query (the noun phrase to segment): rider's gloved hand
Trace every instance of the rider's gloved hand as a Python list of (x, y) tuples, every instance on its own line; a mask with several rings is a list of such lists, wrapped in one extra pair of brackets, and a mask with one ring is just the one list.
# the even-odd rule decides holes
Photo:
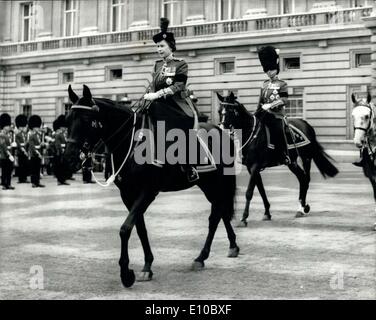
[(262, 109), (266, 111), (270, 109), (271, 107), (272, 109), (272, 105), (270, 104), (264, 104), (262, 107)]
[(148, 93), (144, 95), (144, 99), (150, 101), (151, 101), (155, 100), (159, 98), (159, 94), (155, 93)]

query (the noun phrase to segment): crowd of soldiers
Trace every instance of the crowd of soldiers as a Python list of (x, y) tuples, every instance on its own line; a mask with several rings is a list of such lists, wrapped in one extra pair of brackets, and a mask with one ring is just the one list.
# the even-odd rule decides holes
[[(18, 177), (18, 184), (31, 183), (32, 188), (44, 188), (45, 186), (40, 182), (45, 170), (48, 175), (55, 175), (58, 186), (70, 185), (66, 180), (74, 180), (71, 173), (67, 168), (63, 160), (63, 156), (66, 144), (67, 127), (64, 115), (60, 115), (53, 123), (53, 129), (43, 126), (41, 118), (37, 115), (33, 115), (28, 118), (22, 114), (18, 115), (14, 120), (14, 125), (9, 114), (5, 113), (0, 115), (0, 154), (1, 182), (2, 190), (14, 190), (15, 188), (12, 184), (12, 177)], [(83, 175), (83, 179), (84, 183), (92, 183), (91, 176), (90, 167), (86, 166)]]

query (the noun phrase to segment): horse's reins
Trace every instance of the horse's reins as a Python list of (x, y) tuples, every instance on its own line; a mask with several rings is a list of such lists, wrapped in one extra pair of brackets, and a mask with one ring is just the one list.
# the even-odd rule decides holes
[[(355, 127), (354, 125), (354, 131), (356, 130), (360, 130), (365, 132), (366, 139), (366, 143), (369, 150), (370, 156), (373, 157), (375, 156), (370, 143), (369, 139), (369, 135), (370, 129), (373, 129), (374, 127), (374, 121), (373, 121), (375, 116), (373, 108), (368, 104), (364, 103), (356, 105), (356, 107), (367, 107), (370, 111), (370, 120), (367, 128), (359, 127)], [(362, 149), (365, 148), (365, 146), (363, 146)]]
[[(134, 112), (133, 123), (132, 129), (125, 135), (115, 148), (115, 151), (127, 137), (132, 133), (132, 136), (128, 152), (117, 172), (115, 172), (115, 168), (113, 156), (113, 153), (111, 153), (111, 158), (112, 174), (107, 180), (105, 184), (101, 183), (96, 177), (92, 169), (91, 173), (96, 183), (103, 187), (107, 187), (111, 185), (115, 180), (127, 161), (131, 152), (133, 146), (133, 142), (135, 131), (137, 119), (137, 114), (139, 110), (143, 110), (147, 108), (147, 103), (143, 103), (145, 104), (139, 106)], [(94, 147), (89, 156), (84, 155), (84, 159), (81, 159), (83, 164), (88, 158), (92, 158), (92, 154), (104, 144), (108, 143), (115, 136), (121, 131), (130, 120), (132, 118), (129, 118), (105, 141), (101, 139)], [(96, 112), (100, 111), (95, 103), (92, 107), (85, 106), (81, 105), (76, 105), (71, 107), (71, 109), (81, 109)], [(140, 98), (132, 107), (138, 104), (144, 98)], [(68, 142), (76, 142), (69, 138)]]

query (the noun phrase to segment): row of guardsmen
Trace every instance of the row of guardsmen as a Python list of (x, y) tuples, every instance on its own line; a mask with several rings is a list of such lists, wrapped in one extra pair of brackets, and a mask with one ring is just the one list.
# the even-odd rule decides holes
[[(18, 183), (29, 183), (28, 178), (30, 175), (30, 181), (33, 188), (44, 188), (45, 186), (40, 182), (42, 174), (42, 167), (47, 164), (51, 167), (59, 186), (68, 185), (67, 180), (74, 180), (69, 170), (66, 170), (63, 159), (66, 142), (67, 127), (64, 115), (60, 115), (53, 123), (53, 131), (48, 128), (42, 128), (42, 119), (37, 115), (33, 115), (28, 119), (24, 114), (18, 115), (15, 119), (15, 128), (12, 127), (12, 120), (9, 114), (4, 113), (0, 115), (0, 156), (1, 180), (2, 190), (15, 190), (11, 183), (13, 171), (18, 178)], [(90, 172), (83, 172), (83, 179), (84, 183), (92, 183)]]

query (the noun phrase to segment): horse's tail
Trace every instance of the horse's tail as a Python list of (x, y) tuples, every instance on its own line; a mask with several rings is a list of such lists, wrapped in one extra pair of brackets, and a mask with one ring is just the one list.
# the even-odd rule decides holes
[(333, 158), (328, 155), (325, 151), (321, 144), (315, 139), (316, 140), (312, 141), (313, 147), (313, 159), (320, 172), (324, 178), (337, 176), (338, 172), (339, 172), (337, 168), (333, 165), (332, 161), (334, 161)]

